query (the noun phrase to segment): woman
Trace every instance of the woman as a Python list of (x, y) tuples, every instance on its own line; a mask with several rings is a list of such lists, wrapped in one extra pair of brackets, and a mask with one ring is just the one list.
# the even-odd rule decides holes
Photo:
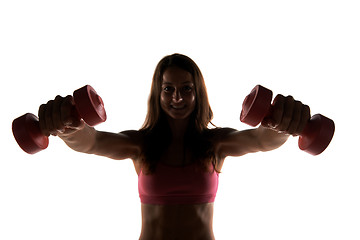
[(80, 152), (108, 157), (117, 160), (132, 159), (139, 181), (139, 195), (141, 200), (142, 220), (141, 240), (156, 239), (202, 239), (207, 240), (214, 239), (212, 225), (214, 202), (218, 184), (218, 177), (226, 156), (241, 156), (248, 153), (273, 150), (285, 143), (289, 135), (297, 135), (301, 133), (310, 117), (310, 108), (290, 96), (286, 97), (279, 95), (275, 98), (271, 115), (266, 118), (258, 128), (244, 131), (239, 131), (229, 128), (207, 128), (212, 118), (212, 111), (209, 104), (204, 80), (198, 66), (189, 57), (178, 54), (173, 54), (165, 57), (160, 61), (155, 70), (148, 105), (148, 112), (143, 127), (139, 130), (126, 131), (119, 133), (113, 133), (97, 131), (72, 115), (74, 104), (72, 97), (68, 96), (64, 98), (59, 96), (45, 104), (41, 105), (39, 109), (39, 117), (41, 130), (46, 135), (57, 135), (72, 149)]

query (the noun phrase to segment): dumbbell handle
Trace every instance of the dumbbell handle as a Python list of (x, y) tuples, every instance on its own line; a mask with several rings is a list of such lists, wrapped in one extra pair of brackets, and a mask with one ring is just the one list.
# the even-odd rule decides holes
[[(15, 139), (20, 147), (26, 152), (30, 154), (34, 154), (38, 152), (47, 148), (49, 141), (48, 137), (43, 135), (40, 129), (38, 117), (31, 113), (27, 113), (15, 119), (12, 124), (12, 129)], [(101, 98), (91, 86), (88, 85), (76, 90), (73, 94), (75, 105), (76, 115), (83, 119), (89, 126), (94, 126), (106, 120), (106, 114), (103, 102)]]
[[(300, 149), (309, 153), (313, 155), (317, 155), (324, 151), (330, 143), (333, 136), (335, 130), (335, 126), (334, 122), (330, 119), (320, 114), (315, 114), (309, 121), (306, 125), (304, 131), (300, 135), (298, 143)], [(240, 120), (245, 123), (254, 127), (258, 125), (267, 116), (271, 110), (272, 91), (260, 85), (257, 85), (244, 100), (240, 117)]]

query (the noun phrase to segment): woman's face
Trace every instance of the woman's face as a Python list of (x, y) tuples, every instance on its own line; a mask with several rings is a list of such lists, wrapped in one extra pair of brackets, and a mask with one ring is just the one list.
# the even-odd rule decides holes
[(163, 75), (162, 87), (161, 91), (160, 100), (161, 107), (166, 114), (170, 117), (177, 120), (185, 119), (189, 117), (195, 108), (196, 99), (194, 85), (194, 81), (190, 73), (180, 68), (176, 67), (170, 67), (166, 69)]

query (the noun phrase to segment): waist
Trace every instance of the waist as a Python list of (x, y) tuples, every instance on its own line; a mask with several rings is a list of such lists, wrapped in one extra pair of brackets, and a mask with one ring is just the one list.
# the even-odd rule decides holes
[(143, 204), (141, 205), (142, 215), (142, 236), (146, 239), (173, 239), (174, 236), (179, 237), (176, 239), (214, 239), (212, 230), (213, 208), (213, 203), (205, 203), (207, 204), (185, 205), (155, 205)]

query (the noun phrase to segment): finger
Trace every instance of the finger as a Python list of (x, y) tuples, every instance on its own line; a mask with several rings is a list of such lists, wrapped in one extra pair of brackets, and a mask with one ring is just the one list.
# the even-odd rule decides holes
[(285, 99), (285, 97), (284, 96), (279, 94), (275, 98), (272, 105), (273, 105), (271, 109), (270, 124), (273, 128), (277, 128), (280, 124), (282, 120), (284, 111)]
[(293, 116), (294, 108), (294, 104), (295, 102), (293, 97), (291, 96), (287, 96), (285, 99), (284, 107), (283, 111), (283, 115), (280, 123), (276, 129), (279, 131), (284, 132), (286, 132), (288, 129)]
[(311, 116), (310, 109), (308, 105), (303, 105), (302, 110), (301, 119), (299, 123), (298, 127), (296, 131), (299, 136), (303, 131), (304, 130), (306, 125), (309, 121)]
[(61, 119), (62, 123), (67, 127), (71, 125), (72, 123), (72, 119), (71, 115), (72, 109), (74, 106), (73, 100), (72, 96), (68, 95), (69, 96), (66, 96), (62, 102), (61, 107), (60, 105)]
[(303, 107), (303, 104), (299, 101), (295, 101), (294, 104), (294, 108), (292, 118), (290, 122), (289, 126), (287, 130), (287, 133), (292, 135), (296, 135), (298, 134), (297, 129), (298, 129), (301, 118), (302, 111)]
[(68, 127), (72, 128), (76, 128), (81, 125), (81, 119), (78, 114), (76, 109), (74, 101), (72, 96), (68, 95), (64, 100), (61, 106), (61, 114), (62, 120), (65, 126)]
[(58, 95), (55, 99), (53, 103), (52, 114), (52, 118), (53, 124), (57, 132), (63, 132), (65, 127), (62, 121), (61, 116), (61, 105), (63, 101), (63, 97), (62, 97)]
[(75, 107), (74, 107), (71, 114), (72, 118), (72, 122), (71, 127), (76, 129), (84, 123), (81, 119), (81, 117), (79, 116), (77, 111)]
[(46, 125), (45, 117), (46, 107), (47, 107), (46, 104), (42, 104), (39, 108), (38, 113), (39, 119), (39, 123), (40, 129), (43, 135), (48, 136), (50, 136), (50, 134)]
[(53, 108), (54, 100), (49, 100), (46, 105), (45, 118), (45, 122), (47, 129), (51, 135), (56, 135), (56, 129), (53, 122)]

